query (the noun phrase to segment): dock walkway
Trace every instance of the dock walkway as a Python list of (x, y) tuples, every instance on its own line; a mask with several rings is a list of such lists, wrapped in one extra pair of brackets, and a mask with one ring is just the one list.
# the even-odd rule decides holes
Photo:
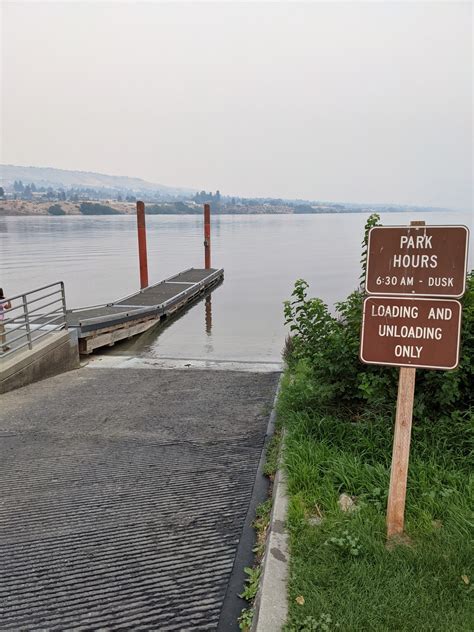
[(118, 341), (142, 333), (185, 307), (221, 282), (224, 275), (224, 269), (202, 269), (190, 268), (156, 284), (110, 303), (67, 311), (67, 325), (77, 330), (79, 341), (79, 350), (81, 354), (88, 354), (100, 347), (113, 345)]
[[(0, 508), (0, 630), (226, 630), (237, 630), (236, 614), (243, 606), (236, 595), (242, 588), (241, 580), (235, 585), (235, 575), (246, 563), (239, 558), (244, 532), (254, 514), (254, 488), (279, 374), (185, 369), (118, 369), (85, 367), (3, 395), (0, 413), (0, 478), (2, 501)], [(245, 543), (251, 560), (252, 541)]]

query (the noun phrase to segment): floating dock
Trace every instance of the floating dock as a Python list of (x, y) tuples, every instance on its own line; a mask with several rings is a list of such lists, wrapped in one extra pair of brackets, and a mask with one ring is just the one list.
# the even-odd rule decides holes
[(154, 285), (149, 286), (135, 293), (111, 303), (66, 311), (67, 327), (77, 329), (80, 354), (89, 354), (98, 348), (112, 345), (119, 341), (142, 333), (181, 310), (221, 282), (224, 276), (224, 269), (202, 269), (190, 268)]

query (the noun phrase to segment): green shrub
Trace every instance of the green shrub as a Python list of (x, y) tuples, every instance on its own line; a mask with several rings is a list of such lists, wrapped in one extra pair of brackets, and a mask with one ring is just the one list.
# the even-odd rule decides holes
[[(359, 358), (360, 336), (364, 295), (363, 286), (351, 293), (347, 299), (336, 304), (337, 313), (334, 317), (320, 298), (308, 298), (308, 284), (300, 278), (296, 283), (291, 299), (284, 304), (285, 323), (289, 325), (292, 338), (291, 345), (287, 345), (286, 357), (293, 369), (298, 362), (301, 366), (294, 374), (295, 388), (304, 390), (294, 399), (297, 406), (344, 412), (354, 419), (377, 412), (393, 411), (396, 398), (398, 379), (398, 369), (381, 366), (362, 364)], [(417, 422), (437, 419), (441, 416), (454, 417), (461, 411), (469, 413), (471, 419), (474, 408), (474, 272), (469, 272), (467, 279), (466, 293), (463, 298), (462, 346), (459, 367), (452, 371), (417, 370), (414, 418)], [(362, 257), (362, 279), (365, 274), (368, 229), (379, 222), (378, 215), (372, 215), (366, 226)], [(298, 383), (302, 373), (305, 377)]]
[(48, 208), (48, 214), (55, 216), (62, 216), (66, 214), (62, 207), (58, 204), (54, 204)]
[(164, 215), (187, 214), (202, 214), (202, 207), (189, 206), (183, 202), (179, 201), (169, 204), (162, 205), (156, 204), (146, 205), (146, 214), (153, 215)]
[(171, 205), (167, 206), (156, 204), (155, 204), (145, 206), (145, 211), (147, 215), (175, 214)]
[(114, 215), (121, 214), (119, 211), (109, 206), (103, 204), (92, 202), (82, 202), (79, 207), (80, 212), (85, 215)]

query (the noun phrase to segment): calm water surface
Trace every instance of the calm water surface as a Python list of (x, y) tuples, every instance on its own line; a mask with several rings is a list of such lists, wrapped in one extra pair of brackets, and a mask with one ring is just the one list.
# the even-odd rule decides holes
[[(212, 220), (212, 266), (225, 268), (225, 282), (212, 293), (211, 301), (198, 303), (166, 329), (153, 331), (128, 342), (116, 345), (112, 353), (156, 357), (267, 362), (279, 361), (286, 331), (283, 322), (283, 301), (290, 296), (295, 280), (302, 277), (309, 282), (311, 295), (320, 297), (331, 306), (357, 287), (360, 273), (360, 244), (367, 215), (361, 214), (319, 215), (243, 216), (215, 216)], [(108, 302), (137, 290), (139, 282), (137, 256), (136, 222), (134, 217), (10, 217), (0, 218), (0, 284), (11, 296), (57, 280), (65, 281), (68, 308)], [(197, 216), (147, 216), (150, 284), (159, 281), (189, 267), (203, 267), (202, 218)], [(467, 224), (471, 229), (472, 217), (467, 213), (439, 213), (395, 214), (382, 215), (382, 222), (387, 225), (407, 224), (412, 219), (421, 219), (432, 224)], [(472, 269), (472, 239), (471, 235), (470, 264)]]

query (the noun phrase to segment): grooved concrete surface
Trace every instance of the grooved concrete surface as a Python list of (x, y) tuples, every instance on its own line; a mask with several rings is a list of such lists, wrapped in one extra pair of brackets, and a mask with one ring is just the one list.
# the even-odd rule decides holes
[(193, 287), (194, 283), (176, 283), (166, 282), (146, 289), (141, 293), (125, 299), (117, 303), (119, 305), (125, 305), (152, 306), (159, 305), (183, 292), (188, 289)]
[(0, 630), (216, 630), (250, 498), (279, 375), (232, 372), (131, 369), (82, 369), (3, 395), (0, 413)]
[(81, 322), (85, 320), (109, 316), (113, 318), (125, 317), (129, 314), (140, 310), (141, 305), (133, 306), (112, 305), (110, 306), (96, 307), (87, 309), (87, 308), (72, 312), (68, 312), (67, 317), (67, 322), (69, 327), (75, 327), (79, 326)]
[(217, 271), (217, 268), (203, 269), (198, 269), (194, 268), (189, 270), (179, 273), (173, 277), (168, 280), (173, 281), (195, 283), (199, 282), (203, 280), (212, 273)]

